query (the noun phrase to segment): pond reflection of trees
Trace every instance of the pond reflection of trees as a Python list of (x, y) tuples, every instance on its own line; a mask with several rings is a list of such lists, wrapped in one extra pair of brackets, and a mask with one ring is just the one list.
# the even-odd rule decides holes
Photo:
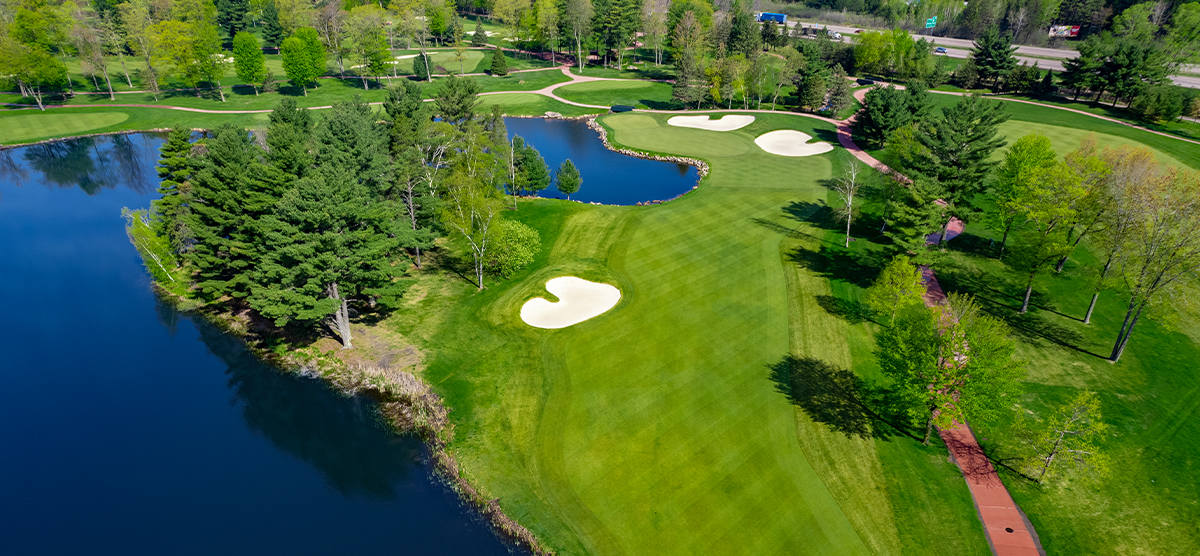
[(324, 477), (329, 485), (345, 496), (362, 496), (378, 500), (391, 500), (397, 497), (395, 486), (419, 465), (424, 449), (418, 438), (394, 436), (377, 418), (374, 403), (361, 397), (344, 397), (333, 391), (320, 381), (285, 374), (259, 361), (239, 340), (205, 323), (196, 322), (202, 340), (212, 353), (228, 365), (229, 384), (234, 394), (233, 403), (242, 405), (242, 414), (249, 428), (270, 440), (275, 446), (315, 467)]
[[(89, 195), (94, 195), (105, 189), (124, 187), (140, 194), (151, 192), (156, 188), (158, 179), (153, 169), (161, 139), (158, 134), (140, 133), (138, 134), (89, 137), (43, 143), (0, 152), (0, 180), (20, 186), (32, 182), (40, 182), (62, 188), (78, 187)], [(37, 172), (42, 176), (31, 176), (30, 170)]]

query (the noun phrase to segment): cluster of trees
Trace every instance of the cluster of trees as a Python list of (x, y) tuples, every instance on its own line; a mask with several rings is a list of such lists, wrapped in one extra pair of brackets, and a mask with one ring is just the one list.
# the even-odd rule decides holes
[(821, 111), (836, 114), (853, 104), (852, 90), (845, 68), (854, 68), (855, 59), (851, 45), (833, 41), (825, 34), (809, 38), (798, 26), (790, 35), (771, 22), (755, 23), (749, 3), (735, 2), (722, 18), (714, 18), (711, 6), (703, 0), (677, 0), (671, 3), (667, 21), (669, 32), (668, 47), (677, 70), (672, 99), (686, 106), (700, 106), (707, 102), (716, 107), (732, 108), (738, 103), (744, 108), (760, 108), (765, 100), (775, 107), (782, 101), (813, 112)]
[[(210, 303), (251, 310), (279, 325), (328, 325), (348, 349), (351, 345), (350, 320), (354, 311), (393, 307), (405, 289), (404, 277), (411, 265), (421, 269), (423, 253), (436, 248), (434, 239), (449, 233), (469, 254), (478, 288), (483, 289), (485, 272), (506, 276), (529, 264), (540, 249), (539, 233), (517, 221), (503, 218), (505, 188), (528, 187), (539, 157), (531, 147), (510, 142), (501, 114), (476, 115), (478, 86), (468, 79), (449, 78), (430, 109), (412, 81), (389, 90), (381, 115), (359, 100), (340, 102), (319, 118), (285, 98), (271, 114), (266, 130), (252, 132), (226, 123), (193, 143), (190, 129), (175, 128), (162, 148), (158, 168), (162, 198), (154, 202), (148, 219), (153, 237), (140, 233), (141, 245), (155, 246), (146, 265), (159, 267), (169, 276), (190, 276), (186, 294)], [(578, 187), (578, 173), (573, 166), (558, 173), (568, 189)]]
[(1021, 312), (1027, 311), (1035, 277), (1051, 268), (1060, 272), (1073, 252), (1087, 237), (1098, 258), (1086, 267), (1092, 279), (1093, 295), (1083, 319), (1090, 324), (1100, 292), (1116, 287), (1129, 296), (1124, 318), (1109, 356), (1114, 363), (1120, 359), (1139, 320), (1149, 312), (1169, 313), (1183, 283), (1195, 278), (1200, 267), (1200, 238), (1195, 233), (1200, 225), (1200, 177), (1194, 172), (1163, 166), (1146, 147), (1097, 148), (1094, 138), (1085, 138), (1078, 149), (1059, 159), (1045, 136), (1027, 135), (1013, 144), (997, 172), (990, 193), (993, 204), (986, 220), (1002, 234), (1001, 253), (1007, 263), (1027, 277), (1025, 296)]
[(939, 114), (932, 114), (926, 92), (918, 86), (903, 90), (890, 87), (873, 89), (866, 97), (866, 107), (855, 123), (855, 135), (866, 145), (889, 148), (911, 183), (879, 187), (880, 202), (885, 205), (885, 232), (900, 251), (923, 254), (927, 235), (941, 228), (943, 237), (949, 216), (990, 225), (1000, 236), (998, 254), (1025, 278), (1021, 313), (1027, 312), (1036, 278), (1050, 267), (1059, 272), (1075, 248), (1087, 237), (1101, 252), (1094, 269), (1094, 295), (1083, 322), (1090, 322), (1099, 292), (1121, 284), (1131, 296), (1122, 327), (1111, 351), (1110, 360), (1119, 360), (1132, 331), (1144, 314), (1173, 296), (1181, 281), (1193, 276), (1200, 265), (1200, 238), (1193, 231), (1200, 228), (1200, 175), (1158, 164), (1149, 150), (1142, 148), (1099, 149), (1090, 136), (1074, 151), (1059, 159), (1046, 136), (1030, 135), (1020, 138), (1008, 149), (1002, 162), (994, 161), (994, 153), (1005, 142), (996, 130), (1007, 118), (1001, 105), (976, 96), (965, 97)]
[[(922, 274), (907, 255), (897, 255), (883, 270), (867, 292), (866, 300), (875, 313), (888, 318), (876, 340), (876, 354), (881, 369), (891, 382), (891, 410), (907, 419), (908, 425), (923, 431), (923, 441), (928, 444), (934, 428), (948, 428), (960, 423), (995, 423), (1000, 415), (1011, 415), (1017, 407), (1025, 365), (1015, 357), (1016, 344), (1006, 323), (986, 313), (972, 296), (952, 293), (941, 304), (925, 304)], [(1101, 418), (1099, 398), (1086, 390), (1065, 404), (1050, 409), (1048, 418), (1033, 418), (1021, 410), (1014, 430), (1021, 471), (1039, 483), (1064, 478), (1101, 479), (1108, 473), (1108, 460), (1098, 447), (1108, 427)]]

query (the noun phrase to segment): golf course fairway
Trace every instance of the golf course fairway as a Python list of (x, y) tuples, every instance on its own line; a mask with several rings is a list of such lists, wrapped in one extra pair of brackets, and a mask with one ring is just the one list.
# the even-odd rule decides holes
[[(823, 207), (829, 190), (822, 184), (849, 155), (842, 149), (811, 157), (779, 157), (755, 148), (754, 137), (779, 129), (793, 129), (827, 142), (837, 141), (833, 125), (794, 115), (758, 115), (752, 126), (721, 133), (667, 125), (668, 116), (632, 113), (600, 117), (614, 146), (706, 160), (711, 170), (698, 189), (670, 203), (651, 206), (596, 206), (545, 200), (524, 201), (514, 215), (539, 230), (546, 247), (527, 273), (464, 299), (438, 292), (461, 290), (432, 283), (419, 285), (413, 315), (434, 314), (446, 303), (464, 304), (426, 335), (427, 321), (400, 315), (389, 325), (400, 334), (428, 336), (425, 379), (438, 386), (458, 420), (451, 449), (474, 480), (510, 514), (560, 554), (649, 555), (736, 554), (900, 554), (907, 545), (966, 555), (987, 549), (960, 472), (935, 451), (833, 433), (805, 417), (772, 382), (772, 366), (798, 348), (805, 354), (846, 361), (850, 356), (841, 322), (818, 307), (798, 309), (792, 301), (798, 267), (784, 258), (799, 234), (813, 234), (805, 220)], [(518, 317), (525, 301), (544, 294), (546, 281), (563, 274), (618, 287), (623, 301), (603, 315), (559, 330), (538, 330)], [(931, 520), (928, 539), (898, 532), (897, 520)], [(828, 292), (828, 280), (805, 272), (804, 298)], [(886, 474), (883, 457), (912, 472), (895, 479)], [(833, 337), (814, 351), (795, 338)]]

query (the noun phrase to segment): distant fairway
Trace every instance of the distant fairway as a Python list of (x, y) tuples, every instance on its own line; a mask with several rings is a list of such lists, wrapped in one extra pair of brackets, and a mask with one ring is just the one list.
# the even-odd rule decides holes
[(568, 85), (555, 90), (556, 95), (568, 100), (588, 104), (610, 106), (616, 104), (630, 105), (643, 108), (655, 108), (658, 103), (665, 103), (671, 101), (672, 87), (669, 83), (630, 80), (628, 81), (593, 81)]
[[(1049, 138), (1056, 153), (1061, 156), (1078, 148), (1080, 139), (1094, 132), (1055, 125), (1040, 124), (1027, 121), (1011, 120), (999, 126), (999, 135), (1006, 136), (1006, 147), (1024, 135), (1035, 133), (1043, 135)], [(1141, 146), (1145, 145), (1131, 138), (1096, 132), (1097, 144), (1102, 147)], [(1152, 151), (1158, 160), (1164, 163), (1183, 168), (1188, 166), (1172, 156), (1152, 147), (1147, 147)], [(998, 149), (995, 158), (1003, 158), (1004, 149)]]
[(20, 143), (49, 136), (51, 137), (82, 134), (95, 130), (119, 124), (129, 118), (128, 114), (121, 112), (104, 112), (82, 113), (65, 112), (61, 110), (53, 113), (34, 112), (7, 117), (3, 121), (3, 127), (0, 131), (0, 143)]
[[(462, 68), (465, 73), (474, 73), (483, 71), (489, 69), (485, 67), (479, 67), (480, 62), (487, 60), (490, 62), (490, 54), (480, 50), (466, 50), (464, 53), (464, 60), (462, 64)], [(441, 66), (451, 73), (458, 74), (460, 70), (460, 63), (455, 57), (455, 52), (451, 51), (437, 51), (430, 54), (430, 62), (435, 66)], [(405, 65), (401, 65), (401, 69), (411, 71), (411, 67), (412, 60), (410, 58)]]

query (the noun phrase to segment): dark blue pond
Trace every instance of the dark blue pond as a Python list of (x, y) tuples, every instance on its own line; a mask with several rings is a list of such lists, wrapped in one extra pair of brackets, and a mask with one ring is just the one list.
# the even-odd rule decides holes
[[(640, 159), (616, 153), (605, 148), (597, 133), (581, 121), (505, 118), (510, 137), (518, 134), (539, 151), (549, 166), (552, 174), (566, 158), (570, 158), (579, 169), (583, 180), (581, 190), (571, 196), (572, 200), (618, 205), (627, 205), (656, 200), (669, 200), (692, 189), (698, 183), (697, 171), (694, 167), (666, 162)], [(543, 197), (566, 198), (552, 186), (538, 194)]]
[(432, 480), (423, 445), (415, 439), (395, 437), (377, 424), (371, 402), (335, 395), (319, 382), (285, 375), (255, 361), (237, 340), (157, 302), (137, 255), (125, 236), (120, 209), (148, 207), (157, 180), (152, 169), (160, 139), (147, 135), (70, 141), (0, 152), (0, 289), (6, 304), (0, 338), (0, 554), (174, 554), (422, 554), (455, 555), (506, 554), (509, 550), (444, 488)]

